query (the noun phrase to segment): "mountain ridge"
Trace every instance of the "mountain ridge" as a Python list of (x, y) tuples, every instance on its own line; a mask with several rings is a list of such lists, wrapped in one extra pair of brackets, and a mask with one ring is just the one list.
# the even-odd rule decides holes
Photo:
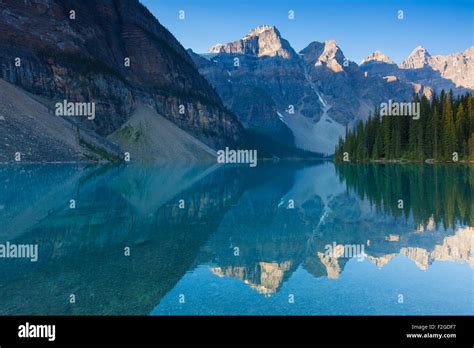
[[(200, 72), (214, 87), (227, 107), (235, 113), (246, 127), (259, 123), (261, 119), (272, 119), (273, 127), (281, 127), (280, 121), (293, 132), (295, 146), (307, 150), (325, 153), (333, 153), (338, 137), (343, 136), (346, 126), (352, 127), (360, 120), (365, 120), (376, 107), (390, 99), (402, 101), (410, 101), (413, 93), (430, 97), (442, 89), (453, 89), (456, 95), (469, 89), (462, 87), (465, 80), (470, 87), (470, 81), (461, 73), (458, 77), (451, 68), (442, 73), (440, 65), (447, 60), (429, 54), (426, 49), (420, 46), (414, 49), (404, 63), (397, 64), (380, 51), (375, 51), (358, 64), (347, 59), (335, 40), (313, 41), (295, 55), (289, 54), (278, 54), (281, 45), (275, 45), (274, 37), (278, 37), (278, 42), (289, 43), (285, 51), (294, 52), (289, 42), (281, 36), (280, 32), (276, 27), (264, 25), (250, 30), (242, 39), (225, 44), (212, 45), (208, 54), (197, 55), (193, 51), (191, 55)], [(250, 115), (242, 111), (241, 105), (246, 105), (246, 110), (266, 99), (267, 108), (260, 108), (260, 112)], [(263, 93), (261, 99), (244, 98), (240, 91), (257, 89)], [(288, 83), (290, 73), (293, 78), (298, 76), (299, 86)], [(260, 54), (259, 47), (272, 47), (271, 53)], [(465, 71), (472, 69), (472, 60), (468, 59), (466, 64), (462, 66)], [(296, 87), (298, 94), (284, 95), (280, 91), (294, 92)], [(288, 107), (292, 108), (293, 113), (288, 113)], [(234, 67), (235, 59), (239, 64)], [(269, 32), (273, 35), (261, 35)]]

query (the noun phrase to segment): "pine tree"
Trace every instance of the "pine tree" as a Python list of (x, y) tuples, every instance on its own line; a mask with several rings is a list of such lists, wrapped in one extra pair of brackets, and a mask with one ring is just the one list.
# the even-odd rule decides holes
[(432, 156), (433, 139), (432, 138), (432, 129), (431, 114), (432, 114), (430, 102), (426, 96), (421, 97), (420, 119), (419, 122), (420, 122), (421, 134), (419, 134), (419, 138), (421, 149), (420, 148), (421, 155), (419, 159), (421, 159)]
[(452, 101), (452, 92), (445, 96), (445, 99), (443, 103), (443, 136), (442, 140), (443, 144), (443, 156), (445, 160), (451, 158), (453, 152), (455, 151), (456, 147), (455, 129), (453, 120)]
[(373, 148), (371, 154), (371, 158), (377, 160), (381, 158), (382, 156), (382, 134), (379, 114), (377, 112), (374, 117), (374, 128), (373, 126), (374, 132), (374, 143)]
[(439, 153), (440, 135), (441, 133), (439, 123), (438, 107), (436, 102), (433, 102), (433, 105), (431, 117), (431, 129), (432, 143), (433, 141), (431, 156), (434, 159), (438, 159)]
[(457, 148), (459, 152), (464, 157), (467, 153), (466, 148), (467, 146), (465, 138), (464, 125), (464, 118), (465, 120), (463, 104), (459, 102), (458, 106), (457, 111), (455, 115), (455, 136)]
[(420, 118), (415, 120), (411, 117), (381, 116), (376, 108), (374, 115), (370, 115), (365, 122), (359, 121), (355, 129), (351, 130), (347, 127), (345, 138), (341, 139), (336, 148), (335, 158), (340, 160), (345, 152), (349, 153), (351, 160), (362, 161), (378, 159), (404, 159), (423, 160), (427, 158), (432, 158), (436, 160), (452, 160), (453, 152), (457, 152), (460, 159), (474, 159), (474, 99), (471, 93), (454, 98), (451, 91), (447, 94), (442, 91), (439, 97), (434, 95), (431, 101), (424, 96), (420, 99), (415, 95), (413, 100), (420, 101)]
[(390, 117), (384, 116), (382, 118), (382, 140), (383, 138), (382, 147), (383, 156), (387, 161), (387, 159), (391, 159), (390, 148), (391, 140), (390, 121)]

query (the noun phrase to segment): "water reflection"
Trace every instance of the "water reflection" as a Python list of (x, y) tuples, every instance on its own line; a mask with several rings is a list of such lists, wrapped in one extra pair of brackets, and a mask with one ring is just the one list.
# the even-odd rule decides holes
[[(322, 163), (285, 163), (260, 165), (256, 168), (203, 166), (162, 166), (156, 167), (55, 165), (33, 166), (9, 166), (0, 168), (0, 243), (37, 243), (39, 247), (39, 262), (19, 259), (0, 259), (0, 314), (9, 314), (382, 314), (473, 314), (472, 292), (473, 258), (473, 168), (468, 166), (382, 165), (338, 165)], [(340, 247), (347, 245), (364, 245), (363, 262), (340, 253), (326, 254), (328, 244)], [(70, 199), (76, 200), (76, 209), (70, 209)], [(70, 304), (70, 294), (75, 294), (76, 303)], [(404, 294), (405, 302), (399, 303), (399, 294)]]

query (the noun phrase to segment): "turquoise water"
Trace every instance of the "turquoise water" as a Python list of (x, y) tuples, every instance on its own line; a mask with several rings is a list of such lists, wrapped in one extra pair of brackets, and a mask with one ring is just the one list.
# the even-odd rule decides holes
[[(38, 245), (38, 262), (25, 258), (0, 258), (0, 314), (95, 315), (376, 315), (473, 314), (474, 222), (473, 200), (474, 168), (460, 165), (336, 165), (330, 162), (259, 164), (256, 168), (234, 167), (162, 165), (153, 167), (133, 166), (32, 165), (0, 166), (0, 243)], [(76, 202), (73, 210), (70, 205), (72, 198)], [(329, 246), (337, 250), (327, 253)]]

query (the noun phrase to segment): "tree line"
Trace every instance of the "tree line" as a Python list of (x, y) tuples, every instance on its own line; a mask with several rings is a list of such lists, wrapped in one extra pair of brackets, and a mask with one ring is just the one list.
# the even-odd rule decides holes
[(429, 159), (441, 161), (474, 160), (474, 101), (471, 92), (454, 97), (452, 91), (447, 92), (443, 91), (438, 95), (434, 94), (430, 101), (426, 96), (413, 95), (413, 103), (419, 103), (420, 118), (405, 116), (382, 116), (379, 108), (375, 108), (374, 115), (370, 115), (365, 122), (359, 121), (353, 130), (346, 128), (345, 138), (340, 137), (335, 152), (335, 160), (340, 161), (400, 160), (400, 159), (421, 161)]
[(341, 180), (345, 181), (348, 191), (356, 193), (361, 199), (369, 201), (379, 211), (387, 213), (396, 218), (404, 217), (408, 220), (411, 216), (415, 224), (427, 225), (431, 219), (437, 227), (454, 228), (458, 225), (474, 226), (474, 168), (468, 165), (454, 166), (446, 164), (441, 164), (434, 166), (410, 164), (402, 166), (388, 163), (384, 164), (365, 163), (354, 165), (347, 163), (337, 163), (335, 169)]

